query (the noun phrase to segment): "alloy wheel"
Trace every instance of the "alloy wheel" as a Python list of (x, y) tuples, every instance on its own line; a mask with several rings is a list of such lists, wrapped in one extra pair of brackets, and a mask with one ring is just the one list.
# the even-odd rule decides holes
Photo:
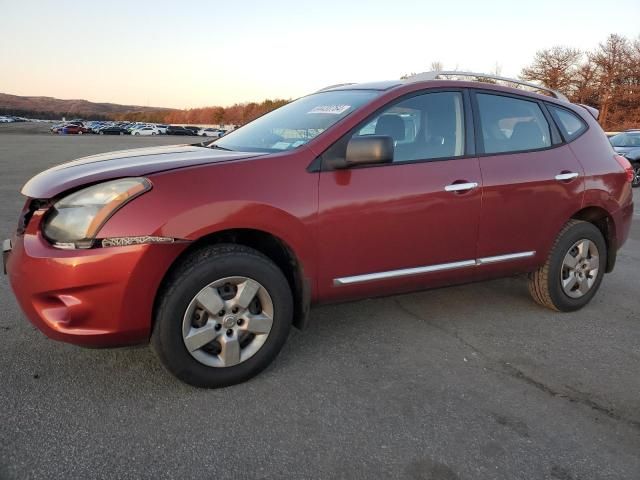
[(593, 241), (586, 239), (581, 239), (573, 244), (564, 257), (560, 274), (561, 285), (565, 294), (571, 298), (580, 298), (589, 292), (598, 277), (599, 265), (599, 254), (597, 246)]
[(213, 367), (228, 367), (242, 363), (257, 353), (267, 340), (273, 324), (274, 307), (272, 299), (266, 289), (258, 282), (250, 278), (239, 276), (218, 279), (205, 287), (192, 299), (183, 317), (182, 328), (183, 341), (187, 350), (196, 360), (205, 365)]

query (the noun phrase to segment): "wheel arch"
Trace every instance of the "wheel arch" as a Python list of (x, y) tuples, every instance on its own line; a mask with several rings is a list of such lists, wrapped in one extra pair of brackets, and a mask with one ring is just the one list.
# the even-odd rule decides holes
[(600, 230), (605, 240), (607, 247), (607, 254), (606, 273), (610, 273), (613, 269), (615, 265), (617, 254), (617, 247), (615, 221), (608, 211), (601, 207), (593, 205), (582, 208), (571, 216), (571, 219), (582, 220), (593, 224)]
[(293, 324), (297, 329), (302, 329), (306, 326), (311, 302), (311, 280), (306, 275), (301, 261), (292, 248), (281, 238), (269, 232), (253, 228), (234, 228), (216, 231), (205, 235), (193, 241), (174, 261), (164, 276), (154, 302), (154, 319), (155, 317), (155, 307), (158, 303), (158, 297), (163, 290), (164, 284), (176, 267), (188, 256), (198, 249), (213, 245), (225, 243), (231, 243), (252, 248), (266, 256), (278, 266), (285, 276), (291, 289), (294, 301), (294, 313)]

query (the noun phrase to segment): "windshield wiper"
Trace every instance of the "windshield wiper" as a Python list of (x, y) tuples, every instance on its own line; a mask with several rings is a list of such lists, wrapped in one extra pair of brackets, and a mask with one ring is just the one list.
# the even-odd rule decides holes
[(232, 150), (228, 148), (222, 147), (214, 143), (212, 143), (206, 146), (210, 147), (209, 148), (222, 150), (227, 151), (232, 151)]

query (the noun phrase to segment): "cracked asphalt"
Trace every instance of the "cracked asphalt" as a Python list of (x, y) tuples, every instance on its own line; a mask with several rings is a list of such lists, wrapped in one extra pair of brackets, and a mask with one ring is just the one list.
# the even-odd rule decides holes
[[(412, 294), (315, 308), (307, 331), (295, 331), (272, 367), (250, 382), (222, 390), (200, 390), (184, 385), (164, 371), (148, 347), (93, 351), (48, 340), (24, 319), (3, 276), (0, 282), (0, 479), (163, 478), (396, 478), (441, 480), (474, 479), (639, 479), (640, 470), (640, 213), (635, 214), (630, 239), (621, 251), (615, 271), (605, 277), (602, 288), (591, 304), (578, 313), (558, 314), (539, 307), (529, 298), (525, 277), (516, 277)], [(48, 166), (92, 153), (153, 144), (180, 142), (176, 138), (70, 137), (24, 134), (17, 127), (3, 134), (0, 126), (0, 233), (7, 238), (14, 227), (23, 201), (18, 192), (24, 181)], [(640, 190), (635, 190), (635, 202), (640, 205)]]

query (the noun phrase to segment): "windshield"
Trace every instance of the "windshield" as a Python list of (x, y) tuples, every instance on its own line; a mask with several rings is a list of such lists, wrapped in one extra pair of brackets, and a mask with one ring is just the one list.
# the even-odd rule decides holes
[(263, 116), (213, 142), (211, 146), (230, 150), (243, 151), (277, 152), (295, 149), (305, 144), (379, 94), (376, 90), (343, 90), (322, 92), (303, 97)]
[(624, 133), (618, 134), (610, 138), (611, 145), (615, 147), (640, 147), (640, 132), (636, 133)]

